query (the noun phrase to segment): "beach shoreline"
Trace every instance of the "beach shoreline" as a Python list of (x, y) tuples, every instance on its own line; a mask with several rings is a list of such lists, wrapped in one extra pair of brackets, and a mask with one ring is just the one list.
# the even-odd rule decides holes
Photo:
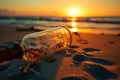
[[(37, 31), (46, 30), (51, 28), (52, 27), (45, 28), (42, 26), (43, 27), (39, 26), (36, 26), (32, 28), (36, 29), (36, 31), (34, 30), (29, 30), (31, 27), (25, 27), (21, 26), (23, 27), (19, 26), (5, 25), (0, 25), (0, 29), (1, 27), (0, 32), (0, 40), (1, 38), (0, 44), (2, 44), (7, 41), (10, 41), (21, 40), (25, 35), (36, 32)], [(119, 35), (120, 34), (120, 30), (113, 30), (103, 29), (99, 29), (85, 28), (76, 28), (79, 30), (76, 30), (80, 33), (96, 34), (104, 34), (108, 35), (106, 34), (111, 35)], [(15, 28), (28, 29), (26, 30), (17, 31), (17, 29)]]

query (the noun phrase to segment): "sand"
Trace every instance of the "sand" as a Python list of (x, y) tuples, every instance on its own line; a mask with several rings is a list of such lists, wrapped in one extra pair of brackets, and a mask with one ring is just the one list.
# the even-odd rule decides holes
[[(105, 35), (98, 34), (84, 33), (80, 33), (80, 35), (81, 36), (75, 35), (73, 37), (73, 43), (72, 45), (76, 47), (72, 49), (76, 50), (74, 52), (81, 56), (80, 57), (80, 58), (75, 60), (79, 60), (76, 62), (72, 59), (74, 56), (73, 54), (72, 57), (65, 57), (62, 64), (64, 64), (59, 67), (58, 73), (56, 77), (56, 80), (60, 80), (63, 77), (69, 76), (67, 77), (73, 76), (80, 77), (80, 76), (86, 79), (87, 80), (107, 80), (109, 79), (118, 80), (120, 79), (120, 54), (120, 37), (116, 36), (117, 35), (103, 34)], [(81, 39), (80, 36), (82, 37), (84, 41), (85, 42), (83, 42), (78, 39)], [(118, 79), (115, 78), (119, 77)], [(97, 68), (96, 66), (97, 64)], [(109, 73), (111, 74), (108, 74)], [(111, 77), (112, 76), (114, 77)]]
[(1, 25), (0, 26), (0, 37), (1, 41), (0, 39), (0, 44), (4, 44), (5, 42), (12, 41), (21, 40), (23, 37), (24, 36), (27, 34), (34, 32), (35, 31), (22, 31), (18, 32), (16, 31), (16, 27), (19, 27), (17, 26), (11, 26), (3, 25), (5, 26)]
[[(88, 29), (88, 32), (82, 31), (84, 32), (80, 31), (81, 29), (79, 31), (78, 33), (72, 33), (72, 43), (69, 50), (66, 51), (64, 56), (59, 53), (58, 52), (57, 58), (62, 58), (55, 61), (57, 62), (51, 63), (47, 63), (43, 61), (42, 69), (41, 72), (43, 72), (44, 76), (45, 77), (49, 77), (45, 79), (42, 78), (42, 80), (54, 80), (52, 79), (59, 80), (67, 80), (71, 79), (78, 80), (120, 80), (120, 40), (120, 36), (117, 36), (119, 33), (118, 29), (116, 33), (112, 33), (109, 30), (109, 34), (103, 30), (99, 30), (95, 29), (95, 33), (93, 28), (91, 32), (89, 32), (90, 30)], [(5, 43), (5, 42), (12, 41), (20, 40), (22, 39), (24, 35), (35, 32), (36, 31), (25, 31), (17, 32), (15, 28), (15, 26), (6, 26), (0, 25), (0, 43), (1, 45)], [(34, 77), (31, 80), (34, 78), (37, 80), (34, 75)], [(0, 73), (1, 74), (2, 74), (2, 70)], [(16, 64), (17, 66), (17, 63), (13, 63)], [(15, 62), (15, 61), (16, 60), (12, 61)], [(55, 76), (54, 77), (54, 78), (51, 77)], [(6, 78), (5, 80), (7, 80)], [(94, 33), (91, 33), (92, 32)]]

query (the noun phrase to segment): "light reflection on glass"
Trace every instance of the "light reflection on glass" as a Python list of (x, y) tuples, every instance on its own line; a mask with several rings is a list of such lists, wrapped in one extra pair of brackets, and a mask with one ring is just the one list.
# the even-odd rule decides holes
[(74, 27), (72, 28), (71, 29), (72, 32), (77, 32), (79, 30), (75, 27)]

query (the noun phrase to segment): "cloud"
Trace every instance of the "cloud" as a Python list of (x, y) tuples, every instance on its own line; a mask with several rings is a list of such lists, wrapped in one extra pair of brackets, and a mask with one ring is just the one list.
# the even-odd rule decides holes
[(13, 15), (17, 14), (17, 11), (9, 9), (0, 9), (0, 15), (5, 16), (6, 15), (10, 16), (8, 15)]

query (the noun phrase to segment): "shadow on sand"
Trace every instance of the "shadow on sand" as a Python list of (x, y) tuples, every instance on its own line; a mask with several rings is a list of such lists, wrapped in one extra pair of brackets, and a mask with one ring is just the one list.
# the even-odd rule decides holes
[[(83, 70), (84, 70), (90, 74), (91, 76), (95, 78), (95, 80), (103, 80), (116, 79), (118, 76), (114, 73), (111, 72), (102, 66), (103, 65), (111, 66), (115, 64), (116, 63), (107, 60), (95, 57), (90, 57), (83, 54), (76, 54), (76, 55), (72, 57), (74, 65), (77, 67), (78, 67), (82, 64), (83, 64), (83, 68), (82, 66)], [(84, 64), (85, 61), (89, 61), (94, 62), (94, 64), (92, 63), (93, 64), (89, 63), (86, 63)]]
[(84, 65), (83, 66), (83, 70), (84, 70), (90, 74), (91, 76), (95, 78), (95, 80), (114, 80), (112, 79), (116, 80), (118, 76), (114, 73), (112, 72), (111, 72), (101, 65), (99, 64), (86, 64)]
[(81, 46), (71, 45), (70, 44), (69, 48), (79, 48)]
[(82, 54), (77, 54), (71, 58), (74, 60), (72, 61), (78, 64), (79, 62), (79, 64), (85, 61), (90, 61), (101, 64), (105, 65), (110, 66), (114, 65), (115, 63), (107, 60), (96, 57), (90, 57), (86, 55)]
[(97, 52), (101, 51), (101, 50), (93, 48), (84, 48), (83, 50), (86, 52), (96, 52), (97, 50)]
[(63, 77), (62, 79), (59, 80), (88, 80), (88, 79), (82, 76), (82, 77), (77, 76), (79, 77), (75, 76), (71, 76), (67, 77)]

